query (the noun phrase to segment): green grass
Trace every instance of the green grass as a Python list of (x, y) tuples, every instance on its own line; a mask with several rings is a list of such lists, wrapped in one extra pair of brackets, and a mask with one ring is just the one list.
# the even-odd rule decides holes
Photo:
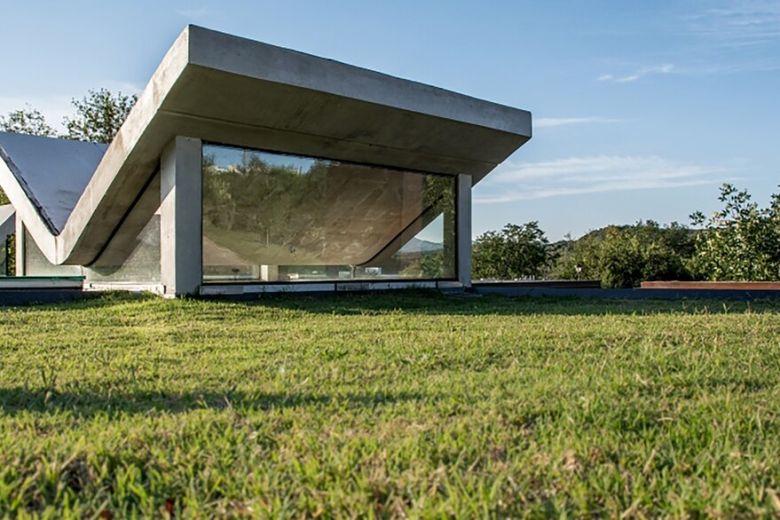
[(0, 515), (122, 518), (130, 516), (238, 517), (365, 516), (389, 517), (692, 516), (772, 516), (780, 509), (780, 303), (642, 302), (454, 297), (419, 293), (312, 298), (280, 297), (252, 303), (185, 301), (109, 296), (69, 305), (0, 310)]

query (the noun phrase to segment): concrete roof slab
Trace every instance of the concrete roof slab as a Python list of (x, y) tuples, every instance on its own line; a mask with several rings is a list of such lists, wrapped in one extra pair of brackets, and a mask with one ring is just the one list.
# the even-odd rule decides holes
[(111, 145), (106, 149), (96, 145), (53, 140), (25, 141), (11, 136), (6, 169), (0, 163), (0, 182), (45, 256), (54, 264), (90, 265), (114, 233), (143, 188), (157, 171), (163, 148), (178, 135), (219, 143), (428, 172), (472, 175), (477, 182), (531, 137), (531, 116), (528, 112), (322, 58), (189, 25), (180, 35), (162, 61)]

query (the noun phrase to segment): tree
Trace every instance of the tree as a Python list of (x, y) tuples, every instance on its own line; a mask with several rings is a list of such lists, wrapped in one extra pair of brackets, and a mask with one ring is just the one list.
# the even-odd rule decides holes
[(719, 199), (724, 205), (723, 209), (716, 211), (708, 220), (701, 211), (691, 215), (692, 224), (704, 226), (696, 240), (696, 251), (691, 263), (691, 268), (696, 275), (709, 280), (780, 280), (780, 195), (772, 194), (769, 207), (761, 208), (751, 200), (750, 194), (745, 190), (740, 191), (731, 184), (725, 184), (721, 187)]
[(5, 116), (0, 116), (0, 130), (7, 132), (26, 134), (38, 136), (52, 137), (56, 135), (55, 131), (47, 122), (43, 114), (27, 104), (25, 108), (10, 112)]
[(543, 231), (539, 227), (535, 220), (522, 225), (508, 224), (499, 232), (493, 231), (486, 232), (475, 239), (473, 246), (472, 260), (473, 264), (473, 276), (477, 279), (515, 279), (541, 276), (549, 262), (548, 243)]
[(692, 277), (686, 265), (693, 254), (693, 231), (677, 223), (664, 227), (653, 221), (640, 222), (632, 226), (610, 226), (590, 233), (578, 240), (570, 243), (561, 255), (553, 271), (554, 277), (566, 279), (599, 279), (604, 287), (636, 287), (643, 281), (658, 280), (686, 280)]
[(64, 118), (63, 122), (67, 130), (67, 138), (77, 140), (104, 143), (110, 143), (125, 120), (137, 100), (137, 95), (128, 96), (119, 92), (115, 94), (105, 88), (98, 90), (90, 90), (86, 96), (80, 100), (73, 99), (72, 103), (76, 110), (76, 115), (72, 118), (68, 117)]

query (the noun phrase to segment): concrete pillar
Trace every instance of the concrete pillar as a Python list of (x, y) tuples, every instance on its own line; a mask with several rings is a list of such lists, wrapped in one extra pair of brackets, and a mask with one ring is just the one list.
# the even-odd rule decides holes
[(458, 247), (457, 238), (457, 194), (452, 201), (445, 201), (450, 203), (445, 203), (442, 214), (443, 220), (442, 224), (443, 240), (443, 258), (442, 273), (447, 277), (458, 277), (457, 268), (457, 251)]
[(26, 246), (25, 227), (20, 218), (16, 218), (15, 225), (15, 276), (26, 276), (25, 267), (26, 256), (25, 252)]
[(279, 280), (279, 265), (260, 265), (260, 279), (265, 282), (274, 282)]
[(471, 254), (472, 250), (472, 230), (471, 226), (472, 222), (471, 192), (472, 188), (472, 179), (470, 175), (458, 175), (457, 180), (456, 206), (457, 206), (456, 216), (457, 240), (457, 277), (459, 282), (465, 287), (471, 287), (471, 282), (472, 260)]
[(198, 139), (177, 136), (166, 147), (163, 152), (160, 165), (161, 173), (161, 277), (166, 296), (198, 295), (202, 279), (202, 142)]

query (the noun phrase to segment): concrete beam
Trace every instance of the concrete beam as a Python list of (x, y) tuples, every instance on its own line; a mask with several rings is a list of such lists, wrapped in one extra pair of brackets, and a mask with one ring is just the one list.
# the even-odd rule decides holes
[(161, 278), (166, 296), (198, 295), (202, 279), (202, 142), (198, 139), (177, 136), (164, 149), (160, 164), (161, 180), (160, 184), (161, 196)]
[(456, 215), (457, 239), (457, 277), (460, 283), (465, 287), (471, 287), (472, 254), (472, 176), (460, 174), (457, 178), (457, 195), (456, 199), (457, 209)]

